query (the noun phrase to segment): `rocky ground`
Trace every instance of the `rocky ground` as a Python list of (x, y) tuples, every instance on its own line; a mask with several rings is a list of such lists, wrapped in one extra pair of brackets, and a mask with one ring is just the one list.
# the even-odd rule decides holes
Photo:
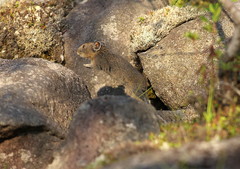
[[(211, 21), (211, 15), (205, 11), (190, 6), (184, 7), (169, 6), (168, 0), (144, 0), (140, 1), (124, 0), (120, 1), (116, 0), (18, 0), (7, 1), (1, 0), (0, 6), (0, 169), (16, 168), (37, 169), (73, 169), (77, 168), (136, 169), (153, 168), (166, 169), (171, 168), (178, 169), (189, 168), (213, 169), (218, 168), (229, 169), (238, 169), (240, 159), (239, 130), (239, 120), (240, 115), (239, 98), (239, 62), (232, 62), (233, 69), (220, 69), (218, 63), (217, 52), (224, 52), (224, 48), (231, 39), (234, 29), (234, 23), (226, 14), (222, 13), (215, 31), (206, 31), (205, 24)], [(110, 51), (126, 59), (148, 79), (152, 97), (149, 98), (149, 103), (138, 101), (132, 98), (128, 87), (102, 71), (87, 68), (82, 65), (89, 62), (77, 55), (77, 48), (83, 43), (96, 40), (104, 42)], [(209, 98), (213, 97), (209, 91), (209, 85), (216, 89), (214, 103), (223, 105), (215, 108), (220, 113), (212, 118), (210, 114), (203, 113), (209, 106)], [(169, 133), (176, 133), (168, 137), (176, 143), (171, 147), (167, 139)], [(185, 135), (194, 134), (194, 143)], [(186, 144), (175, 146), (182, 138)], [(197, 139), (199, 135), (207, 135), (206, 139)], [(170, 130), (165, 130), (165, 126), (170, 126)], [(206, 124), (206, 128), (197, 127)], [(217, 135), (211, 136), (213, 130)], [(185, 126), (191, 126), (189, 131)], [(172, 126), (178, 125), (177, 129)], [(227, 117), (231, 118), (228, 122)]]

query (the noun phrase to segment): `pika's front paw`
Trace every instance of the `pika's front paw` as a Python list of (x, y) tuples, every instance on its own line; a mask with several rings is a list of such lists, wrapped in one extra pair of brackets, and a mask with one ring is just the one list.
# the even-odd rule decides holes
[(88, 68), (92, 68), (93, 65), (91, 64), (83, 64), (84, 66)]

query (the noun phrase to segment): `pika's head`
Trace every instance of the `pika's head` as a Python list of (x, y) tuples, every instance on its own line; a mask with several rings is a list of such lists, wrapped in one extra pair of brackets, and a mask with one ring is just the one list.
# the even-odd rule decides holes
[(77, 54), (81, 57), (85, 58), (89, 58), (90, 59), (95, 57), (101, 48), (102, 46), (101, 42), (88, 42), (90, 43), (85, 43), (80, 46), (77, 51)]

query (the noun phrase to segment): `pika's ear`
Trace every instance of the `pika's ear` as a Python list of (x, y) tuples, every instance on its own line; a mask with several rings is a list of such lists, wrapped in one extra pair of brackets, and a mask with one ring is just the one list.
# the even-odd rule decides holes
[(102, 43), (98, 41), (94, 43), (93, 50), (96, 52), (101, 49), (102, 44), (100, 44)]

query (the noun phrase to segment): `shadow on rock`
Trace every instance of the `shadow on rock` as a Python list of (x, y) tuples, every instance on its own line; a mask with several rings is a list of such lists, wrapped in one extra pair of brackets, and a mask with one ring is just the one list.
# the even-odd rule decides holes
[(103, 87), (97, 92), (97, 96), (111, 95), (115, 95), (117, 96), (119, 95), (126, 96), (126, 94), (124, 90), (126, 88), (122, 85), (119, 86), (115, 88), (110, 86), (107, 86)]

